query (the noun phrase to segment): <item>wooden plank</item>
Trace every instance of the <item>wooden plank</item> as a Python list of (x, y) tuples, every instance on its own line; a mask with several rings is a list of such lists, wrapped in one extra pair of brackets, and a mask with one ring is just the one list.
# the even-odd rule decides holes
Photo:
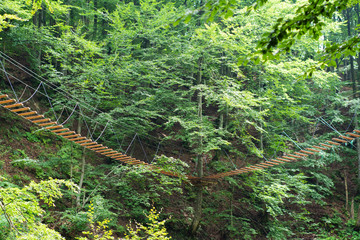
[(101, 150), (95, 152), (101, 153), (109, 151), (112, 151), (112, 149), (107, 149), (105, 150)]
[(49, 118), (45, 118), (47, 119), (35, 120), (31, 122), (36, 123), (40, 123), (50, 121), (52, 120)]
[(8, 109), (17, 107), (22, 106), (24, 105), (21, 103), (17, 103), (15, 104), (14, 104), (3, 106), (4, 108)]
[[(57, 122), (51, 122), (47, 123), (40, 124), (38, 125), (42, 127), (46, 126), (58, 124)], [(57, 127), (61, 126), (62, 128), (62, 125), (58, 125)], [(47, 127), (46, 129), (48, 129)]]
[(356, 139), (354, 138), (349, 137), (341, 135), (338, 137), (343, 138), (349, 140), (351, 140), (349, 141)]
[[(28, 112), (17, 114), (20, 116), (26, 116), (36, 114), (38, 113), (35, 111), (30, 111), (32, 112)], [(27, 108), (27, 110), (30, 110), (30, 108)], [(20, 109), (15, 109), (18, 110)]]
[(89, 143), (79, 144), (82, 146), (87, 146), (97, 144), (97, 142), (91, 142), (93, 143)]
[(93, 142), (92, 141), (91, 139), (87, 139), (87, 140), (78, 141), (74, 142), (77, 144), (89, 142)]
[(348, 132), (345, 134), (347, 134), (356, 138), (360, 137), (360, 135)]
[(49, 129), (63, 128), (63, 125), (58, 125), (54, 126), (47, 127), (44, 129), (51, 130)]
[(311, 147), (323, 150), (329, 150), (326, 148), (317, 146), (313, 146)]
[(360, 130), (355, 129), (354, 131), (358, 133), (360, 133)]
[(61, 129), (53, 130), (50, 132), (56, 133), (64, 131), (68, 131), (71, 129), (67, 128), (63, 128)]
[(300, 150), (300, 152), (308, 154), (312, 154), (311, 155), (316, 153), (307, 151), (303, 150)]
[(337, 142), (346, 143), (347, 143), (347, 141), (342, 139), (337, 138), (333, 138), (331, 139)]
[(122, 155), (122, 153), (116, 153), (108, 155), (108, 157), (112, 157), (115, 158), (119, 156), (120, 155)]
[(6, 94), (2, 94), (4, 95), (0, 95), (0, 99), (3, 98), (7, 98), (9, 96)]
[(302, 156), (300, 156), (292, 154), (288, 154), (288, 156), (296, 158), (302, 158)]
[(8, 99), (10, 100), (6, 100), (0, 101), (0, 104), (13, 103), (17, 101), (13, 99)]
[(28, 107), (24, 107), (26, 108), (22, 108), (10, 110), (10, 111), (15, 113), (23, 111), (27, 111), (31, 109)]
[(275, 159), (286, 162), (292, 162), (289, 160), (278, 157)]
[(330, 141), (326, 141), (327, 143), (332, 144), (338, 146), (341, 144), (334, 142)]
[(309, 155), (307, 154), (300, 153), (298, 152), (293, 152), (296, 154), (301, 156), (306, 157)]
[(124, 161), (128, 159), (130, 159), (130, 157), (121, 157), (119, 158), (115, 158), (115, 160)]
[(66, 135), (73, 134), (76, 132), (74, 131), (68, 131), (70, 132), (58, 133), (57, 134), (57, 135), (62, 136)]
[(36, 116), (26, 117), (24, 118), (28, 120), (40, 118), (44, 118), (44, 115), (38, 115)]
[(253, 166), (257, 166), (265, 168), (268, 168), (272, 165), (268, 166), (270, 165), (260, 164), (262, 163), (258, 164), (257, 164)]
[[(98, 147), (103, 145), (102, 144), (98, 144), (93, 146), (92, 145), (88, 146), (83, 146), (91, 150), (93, 150), (94, 147)], [(80, 144), (81, 146), (83, 145), (81, 144)]]
[(306, 150), (318, 153), (319, 152), (321, 151), (314, 149), (310, 148), (306, 148)]
[(333, 146), (326, 144), (320, 143), (320, 145), (327, 147), (332, 148)]
[(287, 159), (294, 161), (297, 159), (295, 158), (284, 156), (281, 157)]
[(116, 153), (119, 153), (117, 151), (113, 150), (114, 151), (105, 152), (101, 153), (106, 156), (109, 154)]
[[(286, 162), (283, 161), (280, 161), (275, 159), (271, 159), (271, 161), (270, 163), (273, 164), (275, 163), (271, 163), (274, 162), (282, 164)], [(267, 163), (270, 161), (265, 162)], [(290, 161), (289, 160), (289, 162), (290, 162)]]
[(81, 135), (79, 134), (76, 134), (68, 136), (62, 136), (67, 139), (77, 137)]
[(109, 148), (104, 146), (103, 147), (95, 148), (91, 149), (94, 151), (105, 149)]
[(83, 140), (87, 138), (85, 137), (78, 137), (80, 138), (71, 139), (69, 140), (74, 141)]

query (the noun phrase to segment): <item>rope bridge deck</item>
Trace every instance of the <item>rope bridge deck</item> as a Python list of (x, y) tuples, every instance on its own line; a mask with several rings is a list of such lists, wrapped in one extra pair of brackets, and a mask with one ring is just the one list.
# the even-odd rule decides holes
[[(72, 131), (68, 128), (64, 128), (63, 125), (58, 124), (56, 121), (52, 121), (50, 118), (46, 118), (35, 111), (32, 111), (30, 107), (26, 107), (23, 103), (17, 103), (17, 100), (10, 98), (7, 94), (0, 95), (0, 104), (2, 107), (40, 127), (50, 131), (55, 134), (74, 143), (91, 150), (99, 154), (127, 164), (134, 165), (145, 165), (151, 169), (156, 170), (165, 175), (176, 177), (180, 177), (176, 172), (165, 171), (158, 167), (140, 160), (134, 158), (103, 145), (104, 144), (98, 144), (97, 142), (75, 133), (75, 131)], [(185, 176), (190, 180), (197, 178), (192, 176)]]
[[(170, 171), (166, 171), (156, 166), (137, 159), (98, 143), (79, 134), (50, 119), (34, 111), (29, 107), (24, 106), (24, 104), (18, 102), (7, 95), (5, 94), (0, 95), (0, 104), (2, 107), (40, 127), (50, 131), (55, 134), (61, 137), (106, 157), (109, 157), (120, 162), (132, 165), (144, 165), (165, 175), (175, 177), (179, 177), (179, 174)], [(201, 178), (189, 175), (184, 175), (193, 183), (206, 185), (224, 177), (237, 175), (265, 169), (271, 167), (295, 161), (304, 160), (310, 156), (330, 149), (334, 147), (344, 145), (349, 143), (355, 139), (360, 137), (360, 130), (355, 130), (352, 132), (348, 132), (338, 137), (324, 143), (320, 143), (304, 150), (301, 150), (292, 154), (287, 154), (272, 160), (242, 168), (231, 171), (206, 176)]]

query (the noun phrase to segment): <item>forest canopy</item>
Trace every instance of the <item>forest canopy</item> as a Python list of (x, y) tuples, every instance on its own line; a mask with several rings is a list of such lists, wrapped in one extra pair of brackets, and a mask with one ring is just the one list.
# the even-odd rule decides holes
[[(0, 98), (13, 98), (16, 104), (36, 110), (36, 115), (14, 115), (13, 106), (3, 102), (0, 112), (0, 223), (0, 240), (21, 239), (161, 239), (285, 239), (292, 238), (355, 239), (359, 237), (360, 215), (359, 204), (360, 154), (358, 137), (359, 113), (360, 62), (358, 25), (360, 21), (359, 5), (357, 1), (330, 0), (306, 1), (261, 0), (257, 1), (237, 0), (204, 1), (182, 0), (167, 1), (147, 0), (120, 1), (112, 0), (3, 0), (0, 6)], [(40, 125), (44, 118), (54, 121), (66, 130), (47, 129)], [(87, 144), (98, 144), (95, 152)], [(117, 158), (121, 152), (129, 158)], [(329, 140), (339, 143), (329, 147)], [(282, 164), (269, 163), (274, 159)], [(222, 176), (210, 180), (208, 176)], [(296, 161), (295, 155), (305, 161)], [(76, 138), (82, 145), (74, 144)]]

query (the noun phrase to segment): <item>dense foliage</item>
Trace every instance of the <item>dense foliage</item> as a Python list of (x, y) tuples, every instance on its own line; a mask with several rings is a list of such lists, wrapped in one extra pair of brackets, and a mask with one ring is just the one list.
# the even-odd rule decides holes
[[(358, 37), (357, 26), (360, 22), (359, 6), (356, 2), (334, 1), (302, 1), (260, 0), (254, 5), (249, 1), (175, 1), (138, 0), (130, 1), (98, 0), (89, 1), (51, 0), (4, 0), (0, 6), (1, 73), (0, 90), (12, 95), (11, 86), (22, 100), (35, 96), (28, 104), (65, 125), (100, 142), (178, 174), (178, 178), (169, 177), (145, 167), (123, 166), (76, 146), (49, 133), (29, 126), (8, 112), (0, 111), (0, 211), (1, 239), (114, 239), (125, 236), (129, 239), (287, 239), (291, 237), (344, 238), (359, 238), (360, 212), (358, 196), (360, 173), (358, 164), (359, 140), (344, 150), (336, 149), (316, 156), (307, 161), (294, 163), (264, 171), (231, 177), (206, 186), (189, 182), (185, 175), (201, 176), (231, 170), (297, 149), (309, 147), (323, 139), (327, 139), (358, 127), (360, 55), (357, 51)], [(22, 70), (18, 70), (9, 57), (23, 65)], [(61, 184), (66, 184), (72, 191), (61, 192)], [(46, 81), (49, 90), (39, 84), (39, 79)], [(38, 75), (24, 73), (25, 66)], [(80, 187), (76, 192), (74, 183)]]

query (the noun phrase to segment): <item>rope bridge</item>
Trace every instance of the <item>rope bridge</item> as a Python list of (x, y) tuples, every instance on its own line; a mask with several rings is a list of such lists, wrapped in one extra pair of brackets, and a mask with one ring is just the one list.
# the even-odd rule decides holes
[[(95, 129), (92, 133), (88, 127), (90, 138), (82, 135), (63, 126), (71, 117), (79, 107), (79, 114), (84, 118), (79, 102), (75, 106), (65, 121), (58, 123), (64, 110), (65, 106), (58, 118), (55, 112), (51, 100), (46, 91), (45, 84), (42, 80), (36, 89), (31, 87), (19, 79), (16, 79), (26, 86), (19, 99), (13, 86), (5, 69), (3, 62), (0, 61), (2, 69), (13, 92), (16, 99), (10, 97), (6, 94), (0, 94), (0, 106), (25, 119), (36, 125), (78, 145), (84, 147), (101, 155), (131, 165), (143, 165), (154, 171), (158, 171), (165, 175), (173, 177), (180, 177), (179, 174), (171, 171), (166, 171), (155, 165), (139, 160), (128, 155), (127, 153), (137, 136), (140, 139), (136, 133), (125, 153), (115, 150), (97, 142), (103, 134), (109, 122), (105, 125), (99, 136), (94, 140), (92, 139)], [(215, 181), (222, 178), (266, 169), (267, 168), (295, 161), (304, 160), (310, 156), (335, 147), (348, 144), (355, 139), (360, 137), (360, 130), (356, 130), (342, 134), (336, 131), (340, 136), (319, 144), (290, 154), (285, 154), (281, 157), (256, 164), (231, 171), (206, 176), (201, 178), (189, 175), (184, 175), (192, 182), (198, 184), (204, 184)], [(50, 105), (55, 117), (56, 121), (46, 117), (36, 111), (25, 105), (39, 90), (42, 85), (45, 95), (49, 101)], [(33, 72), (0, 51), (0, 55), (5, 60), (27, 73)], [(24, 101), (20, 102), (20, 100), (24, 94), (26, 88), (32, 88), (34, 91), (29, 98)], [(140, 144), (147, 158), (145, 151), (140, 141)], [(156, 153), (158, 152), (160, 146), (160, 142)], [(86, 127), (88, 126), (85, 120)], [(27, 72), (24, 68), (28, 70)]]

